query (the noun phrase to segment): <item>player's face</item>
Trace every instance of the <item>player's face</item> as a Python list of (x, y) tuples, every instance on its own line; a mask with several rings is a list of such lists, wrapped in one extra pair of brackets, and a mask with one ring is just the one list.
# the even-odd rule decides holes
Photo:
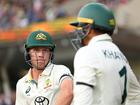
[(45, 47), (33, 47), (35, 48), (31, 48), (29, 51), (30, 56), (32, 65), (33, 67), (39, 70), (44, 70), (45, 67), (48, 63), (51, 57), (49, 56), (51, 56), (51, 52), (49, 48)]

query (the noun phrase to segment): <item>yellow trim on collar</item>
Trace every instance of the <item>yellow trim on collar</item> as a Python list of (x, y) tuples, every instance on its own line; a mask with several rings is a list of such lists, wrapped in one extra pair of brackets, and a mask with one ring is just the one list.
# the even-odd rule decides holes
[(28, 81), (34, 80), (33, 79), (31, 73), (31, 68), (28, 73)]
[(30, 81), (34, 79), (32, 77), (30, 73), (28, 80), (29, 78)]
[(31, 82), (33, 79), (31, 73), (31, 69), (30, 69), (27, 74), (27, 76), (25, 80), (25, 82)]
[(78, 17), (78, 19), (76, 19), (80, 22), (85, 23), (89, 23), (91, 24), (95, 21), (94, 20), (87, 18)]

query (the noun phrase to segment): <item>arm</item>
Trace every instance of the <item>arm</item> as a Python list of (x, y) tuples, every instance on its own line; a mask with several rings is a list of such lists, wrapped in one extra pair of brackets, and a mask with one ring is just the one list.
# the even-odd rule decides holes
[(129, 85), (128, 90), (128, 95), (126, 100), (126, 104), (124, 105), (140, 105), (140, 85), (135, 75), (131, 69), (129, 73), (129, 77), (130, 79), (128, 81), (128, 87)]
[(15, 105), (26, 105), (25, 99), (23, 98), (21, 92), (22, 94), (21, 90), (22, 92), (22, 88), (20, 88), (20, 82), (19, 80), (16, 86), (16, 98)]
[(93, 101), (95, 100), (94, 90), (95, 86), (96, 85), (94, 75), (96, 74), (94, 74), (92, 69), (88, 68), (90, 69), (86, 68), (82, 68), (84, 69), (80, 69), (80, 71), (76, 71), (75, 73), (74, 84), (74, 97), (73, 101), (74, 105), (93, 105)]
[[(97, 88), (96, 86), (97, 82), (96, 73), (99, 72), (96, 68), (98, 67), (99, 63), (97, 56), (95, 55), (98, 55), (94, 53), (87, 50), (86, 47), (84, 47), (79, 50), (78, 51), (75, 57), (74, 62), (74, 94), (73, 105), (91, 105), (95, 104), (94, 101), (94, 100), (96, 101), (97, 94), (95, 93)], [(93, 56), (94, 55), (96, 56)]]
[(60, 90), (57, 95), (56, 98), (56, 100), (54, 105), (70, 105), (72, 101), (73, 97), (73, 83), (71, 78), (65, 78), (62, 82), (60, 86)]

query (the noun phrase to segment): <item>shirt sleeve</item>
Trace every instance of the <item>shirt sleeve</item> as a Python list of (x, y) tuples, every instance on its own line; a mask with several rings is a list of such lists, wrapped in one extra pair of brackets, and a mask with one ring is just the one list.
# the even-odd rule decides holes
[(22, 90), (21, 83), (20, 79), (17, 83), (16, 88), (16, 98), (15, 105), (27, 105), (25, 100), (22, 94)]
[[(83, 68), (79, 70), (82, 70), (82, 72), (75, 72), (74, 81), (74, 99), (73, 101), (74, 105), (93, 105), (94, 93), (93, 89), (96, 84), (96, 82), (92, 82), (96, 79), (94, 75), (95, 75), (91, 69), (89, 68)], [(86, 71), (87, 69), (87, 73)]]
[(130, 68), (129, 74), (128, 87), (128, 96), (126, 100), (126, 105), (140, 105), (140, 84), (137, 79), (135, 75), (131, 69)]
[(69, 69), (69, 68), (63, 65), (59, 65), (58, 69), (57, 67), (57, 72), (55, 73), (55, 77), (58, 84), (58, 85), (62, 85), (61, 84), (64, 79), (73, 79), (73, 77), (70, 70)]
[(74, 61), (74, 102), (73, 100), (74, 105), (93, 105), (94, 98), (95, 96), (94, 91), (94, 87), (95, 89), (97, 79), (96, 76), (98, 75), (99, 69), (98, 71), (98, 66), (99, 64), (98, 59), (94, 53), (90, 52), (85, 48), (83, 48), (79, 50), (76, 54)]
[(93, 86), (92, 87), (96, 85), (96, 76), (101, 73), (100, 72), (98, 69), (99, 67), (99, 63), (100, 63), (98, 58), (95, 53), (93, 53), (87, 50), (87, 48), (81, 48), (83, 49), (79, 49), (81, 50), (77, 52), (74, 60), (74, 80), (77, 84), (77, 82), (82, 82), (89, 85), (89, 86)]

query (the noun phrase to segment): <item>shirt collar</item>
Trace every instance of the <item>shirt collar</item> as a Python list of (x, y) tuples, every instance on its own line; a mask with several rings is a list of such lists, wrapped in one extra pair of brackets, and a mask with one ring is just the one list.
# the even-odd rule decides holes
[(26, 77), (25, 82), (29, 82), (33, 80), (31, 73), (31, 67), (28, 72)]
[(42, 73), (42, 75), (50, 75), (52, 70), (54, 66), (54, 64), (50, 62), (46, 67)]
[(112, 41), (112, 38), (107, 34), (103, 34), (93, 37), (89, 43), (89, 45), (96, 42), (101, 41)]

